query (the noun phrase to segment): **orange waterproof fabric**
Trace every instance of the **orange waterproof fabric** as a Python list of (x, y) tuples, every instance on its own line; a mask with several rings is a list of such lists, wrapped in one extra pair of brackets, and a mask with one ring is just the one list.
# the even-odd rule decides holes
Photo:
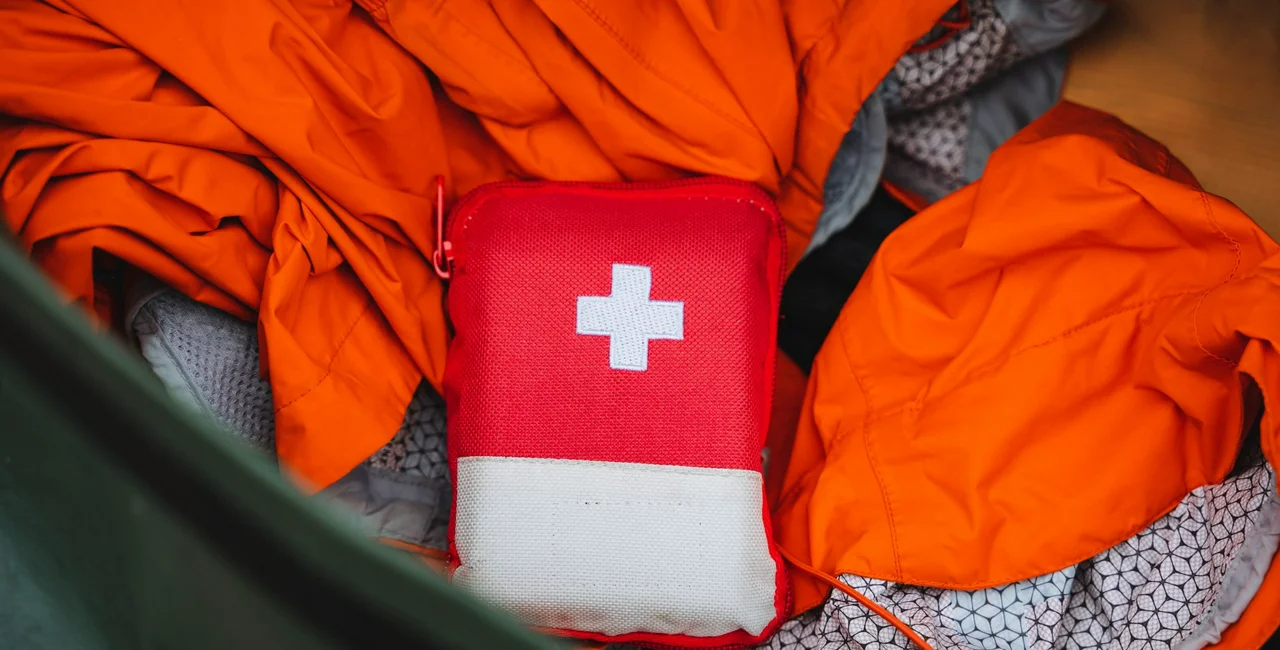
[[(1130, 537), (1173, 508), (1192, 488), (1222, 481), (1234, 462), (1241, 439), (1246, 376), (1258, 384), (1268, 409), (1262, 420), (1263, 451), (1273, 466), (1279, 459), (1280, 349), (1280, 247), (1230, 202), (1201, 192), (1190, 173), (1161, 146), (1097, 111), (1063, 103), (994, 153), (981, 180), (914, 216), (886, 240), (816, 359), (775, 522), (784, 547), (825, 572), (855, 574), (914, 584), (971, 590), (1005, 584), (1072, 566)], [(820, 603), (828, 590), (797, 575), (797, 609)]]
[(420, 378), (439, 383), (446, 343), (440, 284), (430, 272), (432, 177), (444, 173), (452, 197), (481, 183), (513, 176), (575, 180), (654, 179), (697, 173), (720, 174), (756, 181), (778, 196), (789, 230), (789, 252), (796, 261), (816, 223), (827, 168), (859, 106), (901, 54), (947, 9), (950, 1), (851, 0), (841, 3), (679, 0), (620, 3), (585, 0), (496, 0), (492, 3), (427, 0), (363, 1), (363, 9), (343, 0), (244, 0), (236, 3), (96, 0), (2, 0), (0, 9), (0, 135), (1, 196), (8, 225), (72, 299), (93, 305), (93, 252), (111, 253), (206, 303), (259, 322), (264, 367), (274, 391), (278, 450), (284, 463), (314, 489), (338, 478), (390, 439)]

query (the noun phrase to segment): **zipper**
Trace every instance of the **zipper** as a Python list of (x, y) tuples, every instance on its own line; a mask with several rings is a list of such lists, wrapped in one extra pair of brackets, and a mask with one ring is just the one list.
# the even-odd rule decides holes
[[(578, 187), (607, 190), (628, 190), (661, 189), (707, 185), (726, 185), (746, 188), (765, 196), (774, 207), (770, 214), (778, 234), (779, 248), (778, 282), (773, 299), (774, 313), (780, 318), (780, 307), (787, 269), (787, 241), (785, 224), (772, 199), (756, 184), (738, 179), (716, 176), (706, 176), (660, 181), (633, 182), (553, 181), (499, 181), (478, 186), (462, 197), (446, 215), (443, 209), (443, 176), (436, 176), (437, 196), (435, 209), (437, 244), (432, 259), (437, 275), (444, 281), (451, 278), (455, 262), (455, 240), (464, 234), (466, 227), (474, 213), (469, 207), (485, 194), (507, 188)], [(775, 323), (774, 335), (775, 357), (774, 371), (770, 378), (770, 405), (776, 397), (777, 353)], [(457, 217), (466, 214), (460, 230), (456, 235), (452, 230), (457, 227)]]
[[(705, 185), (724, 185), (748, 188), (767, 196), (759, 186), (748, 181), (716, 176), (704, 176), (661, 181), (628, 182), (562, 181), (501, 181), (485, 184), (475, 188), (462, 197), (446, 215), (443, 209), (443, 177), (437, 176), (437, 197), (435, 211), (437, 246), (432, 257), (433, 266), (437, 274), (444, 280), (450, 279), (455, 261), (457, 239), (465, 234), (465, 229), (474, 213), (469, 209), (478, 199), (491, 192), (509, 188), (574, 187), (618, 191), (675, 188)], [(779, 234), (782, 247), (779, 289), (776, 298), (780, 305), (782, 279), (786, 276), (786, 239), (785, 226), (775, 207), (772, 216)], [(457, 220), (465, 213), (460, 227)]]

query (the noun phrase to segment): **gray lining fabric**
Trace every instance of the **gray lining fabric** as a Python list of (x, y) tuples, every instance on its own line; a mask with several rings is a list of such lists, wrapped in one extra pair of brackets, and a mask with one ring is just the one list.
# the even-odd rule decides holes
[(1068, 55), (1066, 47), (1060, 47), (1018, 63), (1002, 74), (975, 88), (966, 99), (970, 108), (967, 129), (968, 138), (964, 158), (963, 181), (967, 183), (977, 180), (982, 174), (987, 160), (992, 152), (1021, 129), (1049, 110), (1057, 100), (1064, 78)]
[[(1105, 4), (1096, 0), (967, 0), (971, 23), (940, 46), (904, 55), (861, 109), (833, 160), (824, 187), (824, 207), (807, 251), (822, 245), (831, 235), (847, 226), (866, 204), (881, 176), (933, 202), (980, 177), (990, 152), (1057, 102), (1066, 65), (1065, 43), (1087, 30), (1105, 12)], [(925, 44), (943, 35), (940, 29), (921, 38)], [(959, 9), (952, 9), (947, 17), (958, 20)]]
[(863, 105), (842, 141), (829, 169), (824, 186), (824, 205), (812, 238), (806, 251), (813, 250), (824, 243), (834, 234), (845, 228), (869, 201), (881, 177), (887, 150), (888, 126), (882, 97), (883, 86), (874, 92)]
[(898, 114), (888, 123), (889, 152), (884, 163), (884, 176), (892, 182), (911, 190), (932, 203), (979, 178), (991, 153), (1021, 129), (1043, 114), (1057, 102), (1068, 58), (1064, 47), (1019, 62), (1003, 72), (969, 89), (967, 93), (925, 109)]
[(1280, 545), (1280, 507), (1276, 506), (1276, 494), (1273, 486), (1270, 506), (1262, 514), (1257, 524), (1257, 532), (1247, 539), (1233, 561), (1220, 587), (1218, 597), (1200, 626), (1177, 645), (1175, 650), (1198, 650), (1218, 642), (1227, 628), (1239, 620), (1262, 584)]
[[(969, 26), (957, 32), (939, 47), (904, 53), (888, 76), (890, 92), (886, 98), (886, 107), (890, 116), (929, 108), (962, 96), (979, 83), (1032, 54), (1021, 47), (1020, 42), (991, 0), (967, 0), (971, 17)], [(931, 33), (921, 39), (922, 45), (935, 38)], [(1091, 0), (1071, 0), (1077, 2)]]
[(884, 174), (891, 181), (933, 202), (979, 177), (992, 150), (1046, 111), (1058, 100), (1066, 63), (1064, 44), (1093, 25), (1105, 11), (1105, 5), (1094, 0), (968, 0), (972, 23), (940, 47), (906, 54), (896, 65), (887, 83), (897, 91), (889, 93), (889, 151)]
[[(1091, 27), (1105, 13), (1106, 5), (1096, 0), (967, 0), (971, 16), (969, 26), (958, 32), (941, 46), (905, 54), (890, 73), (886, 106), (891, 117), (906, 112), (928, 108), (964, 95), (980, 83), (1009, 68), (1017, 62), (1061, 47)], [(927, 35), (920, 40), (927, 43), (934, 35)]]
[(994, 0), (994, 7), (1007, 25), (1022, 50), (1033, 55), (1055, 49), (1075, 38), (1099, 20), (1106, 11), (1106, 3), (1092, 0)]
[(141, 352), (172, 396), (216, 421), (258, 451), (274, 454), (274, 414), (269, 385), (259, 377), (257, 331), (253, 325), (189, 299), (174, 290), (154, 289), (142, 294), (131, 311), (130, 334), (138, 343)]
[[(270, 385), (260, 377), (257, 327), (230, 315), (187, 298), (173, 289), (156, 284), (142, 286), (130, 297), (129, 334), (162, 383), (177, 400), (206, 415), (255, 450), (274, 456), (274, 411)], [(389, 442), (366, 462), (322, 492), (319, 499), (337, 503), (373, 536), (384, 537), (429, 548), (444, 549), (451, 498), (451, 489), (445, 452), (445, 421), (443, 399), (425, 382), (421, 383), (406, 411), (404, 422)]]
[(391, 441), (365, 463), (324, 491), (324, 495), (344, 505), (358, 516), (363, 525), (375, 535), (438, 550), (446, 549), (452, 491), (446, 454), (445, 409), (442, 398), (424, 381), (419, 387), (406, 412), (404, 424)]

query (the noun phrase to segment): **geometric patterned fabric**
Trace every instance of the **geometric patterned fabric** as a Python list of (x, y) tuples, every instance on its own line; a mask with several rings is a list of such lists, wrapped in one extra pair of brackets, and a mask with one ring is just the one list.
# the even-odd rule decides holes
[(448, 466), (446, 457), (445, 416), (443, 400), (430, 385), (424, 382), (419, 387), (407, 409), (403, 425), (389, 442), (368, 460), (372, 467), (416, 475), (438, 478), (448, 484)]
[(931, 174), (935, 183), (951, 192), (967, 183), (964, 178), (971, 104), (963, 98), (958, 98), (928, 109), (904, 114), (892, 119), (888, 130), (888, 138), (890, 155), (903, 158), (916, 166), (918, 173)]
[(416, 486), (420, 509), (428, 513), (429, 518), (425, 534), (411, 541), (425, 547), (443, 550), (447, 547), (447, 534), (452, 497), (452, 487), (446, 450), (445, 404), (442, 398), (428, 382), (422, 381), (406, 411), (404, 422), (391, 441), (371, 457), (367, 464), (372, 468), (404, 477)]
[[(1249, 468), (1219, 485), (1195, 489), (1173, 511), (1127, 541), (1071, 568), (1008, 585), (973, 592), (926, 588), (846, 575), (840, 579), (890, 610), (939, 649), (1008, 650), (1063, 648), (1145, 648), (1195, 650), (1204, 645), (1203, 635), (1253, 596), (1246, 577), (1250, 570), (1269, 564), (1280, 538), (1280, 505), (1275, 496), (1275, 473), (1265, 464)], [(951, 190), (962, 186), (970, 118), (969, 90), (1027, 56), (991, 0), (967, 0), (972, 23), (938, 47), (904, 55), (886, 79), (883, 93), (888, 120), (889, 155)], [(154, 368), (181, 368), (184, 387), (169, 387), (186, 402), (194, 392), (196, 405), (254, 448), (273, 449), (273, 428), (270, 387), (258, 377), (257, 328), (169, 290), (148, 301), (133, 323), (136, 337), (150, 341), (141, 347)], [(424, 546), (444, 547), (450, 498), (443, 401), (425, 381), (418, 389), (394, 438), (366, 462), (367, 468), (427, 485), (430, 528)], [(833, 591), (826, 603), (785, 624), (762, 648), (912, 648), (900, 632), (841, 592)], [(161, 374), (168, 387), (175, 376)]]
[[(948, 193), (968, 183), (963, 175), (969, 135), (970, 103), (966, 95), (969, 90), (1027, 56), (1019, 47), (1010, 29), (990, 0), (967, 0), (971, 22), (939, 46), (903, 55), (886, 80), (885, 104), (888, 115), (889, 165), (910, 177), (926, 177), (918, 182)], [(918, 41), (922, 44), (931, 43), (942, 35), (936, 30)], [(945, 18), (955, 21), (960, 18), (960, 12), (954, 7)]]
[[(903, 54), (888, 77), (890, 91), (886, 99), (886, 109), (891, 117), (904, 112), (924, 109), (961, 97), (970, 89), (1027, 56), (1018, 45), (1009, 27), (990, 0), (968, 0), (970, 23), (939, 46)], [(931, 34), (920, 39), (921, 45), (931, 42), (937, 35)], [(960, 16), (954, 9), (949, 16), (953, 21)]]
[[(975, 86), (1025, 57), (1011, 31), (990, 0), (967, 0), (970, 14), (970, 24), (936, 47), (903, 55), (886, 80), (885, 104), (888, 117), (889, 166), (909, 178), (918, 178), (919, 187), (931, 186), (946, 194), (967, 184), (963, 175), (969, 135), (970, 103), (965, 94)], [(942, 34), (930, 33), (918, 41), (923, 44), (935, 41)], [(961, 17), (954, 7), (946, 17), (954, 21)]]
[[(919, 587), (847, 575), (839, 579), (893, 612), (939, 650), (1020, 650), (1136, 648), (1193, 650), (1206, 644), (1205, 629), (1220, 629), (1250, 600), (1280, 541), (1280, 502), (1276, 496), (1275, 472), (1266, 464), (1247, 469), (1219, 485), (1202, 487), (1193, 491), (1171, 512), (1131, 539), (1078, 565), (1018, 583), (972, 592)], [(833, 591), (826, 603), (788, 622), (763, 648), (794, 648), (813, 649), (864, 648), (871, 650), (914, 647), (903, 634), (842, 592)]]

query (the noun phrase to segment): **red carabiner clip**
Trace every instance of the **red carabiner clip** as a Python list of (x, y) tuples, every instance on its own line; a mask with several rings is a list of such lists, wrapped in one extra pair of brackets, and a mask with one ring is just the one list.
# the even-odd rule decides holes
[(443, 200), (444, 177), (439, 174), (436, 178), (435, 223), (437, 233), (435, 250), (432, 256), (433, 267), (438, 276), (443, 280), (450, 280), (453, 257), (452, 252), (452, 242), (445, 240), (445, 220)]

